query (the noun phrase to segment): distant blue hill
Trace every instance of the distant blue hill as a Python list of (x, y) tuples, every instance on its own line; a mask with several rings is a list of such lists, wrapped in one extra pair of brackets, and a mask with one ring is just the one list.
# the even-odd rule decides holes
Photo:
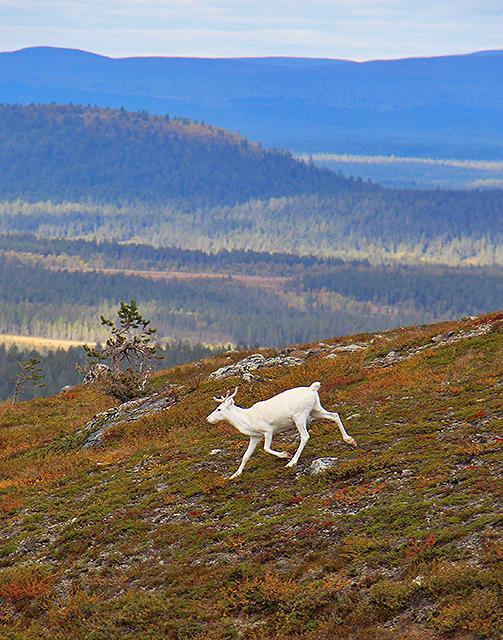
[(78, 50), (37, 47), (0, 54), (0, 103), (78, 103), (125, 108), (188, 117), (237, 131), (250, 138), (297, 151), (332, 151), (342, 153), (375, 153), (440, 157), (503, 159), (503, 51), (485, 51), (472, 54), (429, 58), (416, 58), (359, 63), (341, 60), (294, 58), (245, 58), (223, 59), (183, 58), (134, 58), (114, 59)]

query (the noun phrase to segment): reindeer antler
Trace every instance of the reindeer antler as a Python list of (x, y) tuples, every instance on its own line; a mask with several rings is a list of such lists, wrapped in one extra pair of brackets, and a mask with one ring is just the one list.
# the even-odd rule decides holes
[(225, 398), (224, 396), (222, 396), (216, 397), (215, 395), (213, 398), (213, 400), (219, 403), (221, 403), (230, 398), (234, 398), (236, 396), (238, 389), (236, 385), (234, 392), (231, 394), (230, 390), (227, 390)]

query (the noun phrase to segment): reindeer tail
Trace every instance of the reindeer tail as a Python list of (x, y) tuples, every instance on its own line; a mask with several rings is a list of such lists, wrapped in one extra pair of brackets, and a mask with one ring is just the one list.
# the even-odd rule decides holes
[(314, 390), (314, 391), (318, 391), (321, 386), (321, 383), (319, 382), (313, 382), (310, 386), (310, 388)]

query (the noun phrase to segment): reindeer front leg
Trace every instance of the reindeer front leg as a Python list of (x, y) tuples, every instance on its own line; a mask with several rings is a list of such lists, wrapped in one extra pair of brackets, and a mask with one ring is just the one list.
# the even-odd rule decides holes
[(276, 451), (271, 448), (272, 441), (272, 437), (273, 437), (272, 433), (266, 433), (264, 437), (264, 451), (277, 457), (282, 458), (286, 458), (291, 457), (289, 453), (285, 451)]
[(231, 475), (229, 479), (234, 479), (240, 476), (246, 464), (256, 448), (262, 436), (251, 436), (249, 444), (243, 456), (241, 463), (239, 467), (235, 473)]

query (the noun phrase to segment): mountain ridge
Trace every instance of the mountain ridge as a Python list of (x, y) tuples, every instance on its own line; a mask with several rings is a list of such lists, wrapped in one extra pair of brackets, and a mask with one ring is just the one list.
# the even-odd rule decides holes
[(269, 146), (285, 147), (295, 151), (322, 151), (442, 156), (447, 150), (452, 157), (500, 158), (499, 143), (503, 138), (499, 115), (503, 100), (500, 80), (502, 55), (493, 53), (361, 62), (328, 59), (262, 58), (109, 58), (87, 52), (53, 48), (29, 49), (0, 54), (0, 102), (71, 102), (175, 114), (239, 131), (245, 136), (261, 140)]
[(234, 203), (254, 198), (353, 189), (365, 190), (364, 182), (354, 179), (344, 178), (330, 171), (295, 159), (287, 152), (267, 150), (235, 133), (198, 122), (118, 109), (64, 105), (0, 105), (0, 140), (4, 146), (0, 153), (0, 197), (8, 198), (25, 197), (29, 199), (79, 199), (94, 198), (101, 201), (142, 200), (166, 202), (177, 198), (202, 198), (207, 205), (210, 201)]
[(44, 45), (34, 45), (11, 50), (0, 51), (0, 55), (5, 54), (16, 54), (26, 52), (36, 52), (45, 50), (58, 52), (63, 51), (77, 53), (83, 53), (90, 56), (114, 60), (162, 60), (166, 59), (171, 60), (268, 60), (317, 61), (338, 62), (360, 64), (367, 64), (385, 62), (396, 62), (414, 60), (429, 60), (459, 58), (471, 56), (484, 56), (503, 55), (503, 49), (478, 50), (454, 54), (444, 54), (407, 56), (396, 58), (373, 58), (362, 60), (355, 60), (348, 58), (335, 58), (327, 57), (274, 55), (252, 56), (192, 56), (146, 55), (120, 56), (113, 56), (85, 49)]

